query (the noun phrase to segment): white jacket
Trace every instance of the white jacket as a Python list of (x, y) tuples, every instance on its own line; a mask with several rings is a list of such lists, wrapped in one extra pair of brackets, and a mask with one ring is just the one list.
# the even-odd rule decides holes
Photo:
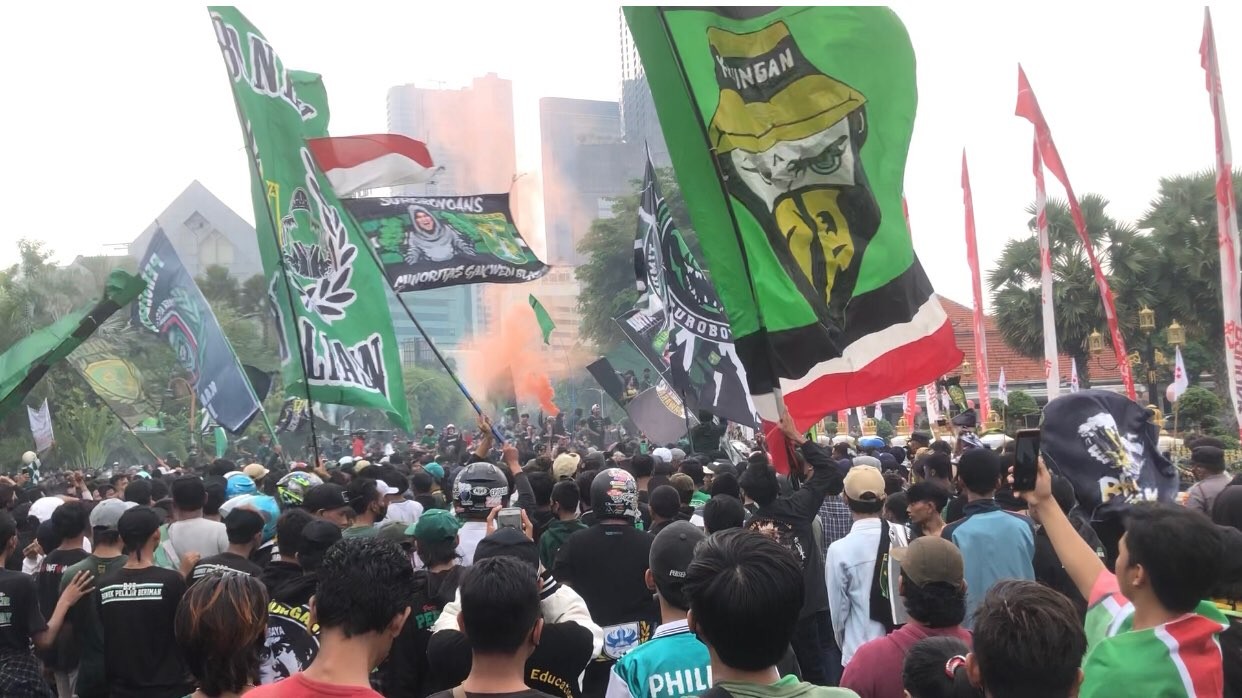
[[(848, 535), (832, 543), (828, 549), (825, 565), (825, 576), (834, 635), (842, 653), (842, 666), (846, 665), (860, 646), (870, 640), (882, 637), (887, 633), (884, 625), (870, 619), (870, 598), (877, 552), (880, 540), (881, 518), (855, 520)], [(907, 546), (905, 527), (889, 524), (890, 548)]]

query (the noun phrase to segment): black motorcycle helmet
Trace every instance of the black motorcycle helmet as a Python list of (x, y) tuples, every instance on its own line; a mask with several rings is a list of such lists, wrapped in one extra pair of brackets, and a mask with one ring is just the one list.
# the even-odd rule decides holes
[(590, 495), (593, 511), (597, 520), (616, 518), (624, 518), (633, 523), (639, 516), (639, 502), (637, 482), (631, 474), (621, 468), (609, 468), (596, 475), (591, 484)]
[(508, 480), (503, 471), (493, 464), (483, 461), (479, 461), (468, 465), (461, 469), (454, 480), (453, 491), (453, 499), (458, 511), (468, 516), (486, 517), (495, 506), (507, 506), (509, 498), (509, 489)]

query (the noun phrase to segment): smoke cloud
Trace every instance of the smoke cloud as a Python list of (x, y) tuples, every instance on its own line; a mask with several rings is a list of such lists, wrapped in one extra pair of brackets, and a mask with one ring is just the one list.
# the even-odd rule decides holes
[[(470, 353), (466, 368), (466, 379), (476, 394), (486, 396), (487, 402), (496, 403), (506, 399), (509, 391), (515, 389), (519, 404), (537, 402), (546, 415), (556, 415), (560, 411), (554, 401), (554, 390), (547, 366), (550, 357), (544, 353), (541, 335), (533, 311), (528, 304), (515, 302), (506, 306), (496, 315), (489, 331), (467, 344), (466, 349)], [(509, 387), (510, 369), (512, 373), (513, 388)]]

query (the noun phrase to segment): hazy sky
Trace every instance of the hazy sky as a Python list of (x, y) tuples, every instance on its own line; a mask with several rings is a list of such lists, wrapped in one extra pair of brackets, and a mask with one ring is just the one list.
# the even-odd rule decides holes
[[(1213, 167), (1211, 116), (1198, 54), (1204, 8), (1193, 2), (1134, 3), (1082, 2), (896, 4), (918, 54), (920, 104), (905, 181), (916, 248), (939, 293), (970, 305), (969, 272), (965, 263), (959, 161), (964, 146), (970, 159), (981, 259), (986, 272), (1007, 238), (1025, 233), (1025, 206), (1032, 200), (1031, 125), (1013, 115), (1018, 61), (1024, 64), (1078, 193), (1099, 192), (1109, 198), (1114, 216), (1133, 221), (1143, 214), (1161, 177)], [(253, 220), (240, 132), (209, 18), (202, 6), (170, 2), (91, 4), (16, 3), (5, 9), (8, 32), (0, 47), (4, 67), (4, 166), (0, 179), (8, 210), (0, 238), (0, 265), (14, 262), (17, 238), (47, 239), (62, 261), (134, 239), (193, 178), (199, 180), (247, 220)], [(466, 0), (443, 3), (249, 3), (239, 6), (265, 34), (289, 66), (321, 72), (329, 90), (334, 135), (386, 131), (386, 88), (400, 84), (460, 86), (489, 71), (514, 80), (518, 171), (539, 169), (537, 100), (543, 95), (614, 100), (620, 95), (617, 6), (583, 1), (543, 7), (538, 3), (477, 3)], [(1212, 6), (1228, 108), (1242, 134), (1242, 2)], [(1049, 175), (1049, 196), (1062, 195)]]

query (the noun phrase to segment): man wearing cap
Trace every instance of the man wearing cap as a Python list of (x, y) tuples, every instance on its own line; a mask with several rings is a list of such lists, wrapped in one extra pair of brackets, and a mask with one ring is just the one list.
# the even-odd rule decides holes
[(655, 536), (649, 555), (649, 568), (645, 575), (646, 584), (655, 594), (660, 607), (661, 622), (648, 642), (640, 645), (618, 659), (611, 672), (606, 694), (607, 698), (674, 698), (697, 695), (706, 691), (712, 686), (709, 654), (706, 647), (690, 632), (686, 619), (689, 605), (682, 592), (686, 571), (693, 559), (695, 546), (707, 536), (690, 522), (678, 521), (672, 523)]
[[(109, 694), (105, 676), (104, 640), (98, 607), (93, 603), (81, 603), (74, 606), (67, 616), (79, 653), (79, 660), (75, 691), (78, 698), (107, 698)], [(108, 499), (98, 503), (91, 511), (89, 521), (93, 535), (93, 549), (91, 555), (66, 569), (61, 581), (62, 593), (76, 575), (84, 571), (90, 573), (92, 578), (101, 577), (122, 567), (126, 561), (117, 527), (122, 513), (138, 505), (116, 499)]]
[(355, 514), (346, 488), (334, 483), (324, 483), (315, 486), (308, 490), (304, 496), (303, 503), (303, 508), (313, 515), (336, 525), (342, 530), (348, 528), (353, 522)]
[(419, 438), (418, 443), (419, 447), (424, 450), (429, 452), (434, 451), (438, 443), (438, 439), (435, 433), (434, 425), (428, 424), (424, 428), (423, 433)]
[(152, 508), (140, 506), (124, 511), (117, 524), (120, 539), (130, 554), (123, 566), (97, 579), (95, 595), (103, 631), (106, 680), (112, 695), (150, 696), (154, 698), (178, 698), (193, 692), (194, 682), (175, 642), (169, 642), (174, 635), (174, 621), (179, 602), (186, 589), (184, 578), (179, 572), (154, 566), (154, 553), (160, 542), (161, 516)]
[(1189, 489), (1186, 504), (1188, 508), (1200, 511), (1210, 516), (1217, 496), (1224, 488), (1230, 484), (1231, 478), (1226, 472), (1224, 453), (1221, 449), (1211, 446), (1198, 446), (1191, 453), (1191, 468), (1198, 482)]
[(259, 490), (263, 490), (263, 485), (262, 480), (270, 471), (260, 463), (252, 463), (247, 465), (243, 468), (243, 472), (255, 482), (256, 486)]
[(354, 515), (354, 520), (351, 526), (344, 531), (345, 537), (368, 537), (376, 535), (378, 530), (376, 524), (384, 518), (387, 512), (387, 496), (396, 492), (395, 488), (390, 487), (382, 480), (375, 480), (368, 477), (357, 477), (351, 481), (347, 489)]
[(871, 640), (859, 647), (842, 675), (841, 686), (855, 691), (862, 698), (884, 698), (903, 695), (902, 668), (906, 654), (914, 644), (928, 637), (949, 636), (970, 644), (972, 634), (959, 626), (965, 615), (965, 586), (962, 556), (953, 544), (941, 538), (929, 536), (913, 540), (907, 548), (894, 548), (891, 555), (901, 563), (899, 591), (909, 619), (905, 625), (886, 636)]
[(261, 542), (264, 520), (259, 513), (251, 509), (238, 507), (232, 510), (224, 519), (229, 545), (225, 552), (201, 559), (193, 568), (190, 575), (191, 582), (196, 582), (209, 574), (242, 574), (259, 578), (262, 574), (262, 568), (250, 561), (250, 557)]
[(907, 545), (904, 527), (890, 526), (881, 516), (886, 496), (884, 478), (878, 469), (862, 465), (853, 467), (845, 477), (843, 496), (854, 520), (849, 535), (829, 545), (825, 566), (830, 612), (835, 638), (842, 654), (842, 666), (847, 666), (858, 648), (865, 642), (883, 636), (894, 627), (886, 587), (881, 589), (889, 551)]

